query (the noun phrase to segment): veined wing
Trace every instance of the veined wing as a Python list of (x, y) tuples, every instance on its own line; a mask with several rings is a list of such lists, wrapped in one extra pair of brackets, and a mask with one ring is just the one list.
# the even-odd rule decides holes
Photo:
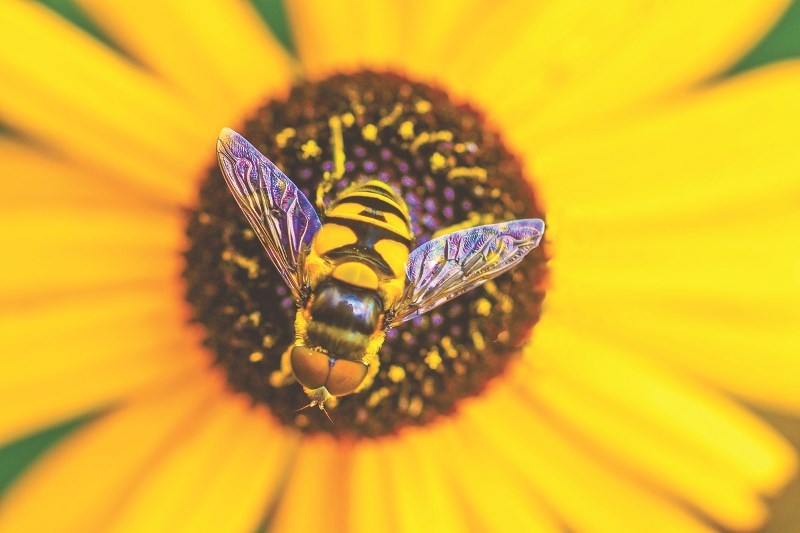
[(217, 144), (218, 160), (228, 186), (269, 256), (296, 298), (300, 300), (305, 281), (301, 263), (321, 223), (312, 205), (306, 197), (288, 177), (246, 140), (232, 129), (224, 128), (220, 134)]
[(404, 295), (388, 316), (388, 326), (392, 327), (427, 312), (499, 275), (512, 268), (539, 244), (544, 231), (544, 222), (539, 219), (524, 219), (503, 223), (481, 226), (460, 231), (433, 239), (411, 252), (406, 268), (407, 279)]

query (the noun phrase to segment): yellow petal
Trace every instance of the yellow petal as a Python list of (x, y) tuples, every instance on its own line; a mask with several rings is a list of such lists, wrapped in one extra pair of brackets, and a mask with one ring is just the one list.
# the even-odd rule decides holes
[(138, 2), (114, 2), (106, 0), (78, 0), (79, 4), (123, 46), (192, 99), (194, 113), (201, 115), (210, 123), (233, 126), (241, 122), (241, 114), (278, 90), (285, 90), (290, 80), (289, 60), (249, 3), (238, 0), (197, 2), (183, 1), (166, 3), (153, 0)]
[[(774, 316), (780, 323), (772, 323), (766, 318), (756, 323), (749, 323), (745, 320), (730, 322), (691, 311), (691, 305), (686, 307), (686, 312), (675, 311), (665, 312), (652, 305), (620, 305), (606, 306), (596, 301), (582, 300), (578, 296), (566, 298), (571, 302), (568, 306), (559, 304), (558, 320), (578, 330), (621, 347), (672, 363), (740, 395), (776, 408), (797, 411), (800, 407), (795, 378), (800, 372), (796, 355), (800, 344), (798, 340), (797, 317), (788, 310), (780, 310)], [(551, 308), (556, 314), (556, 303)]]
[(360, 533), (371, 533), (386, 529), (388, 525), (392, 527), (398, 523), (397, 510), (394, 500), (394, 485), (387, 482), (385, 471), (386, 466), (382, 455), (383, 441), (363, 440), (354, 447), (352, 453), (352, 462), (349, 466), (348, 505), (347, 515), (349, 523), (349, 531)]
[[(601, 121), (622, 115), (629, 109), (682, 91), (725, 69), (744, 54), (774, 23), (788, 4), (786, 0), (736, 2), (735, 6), (715, 0), (655, 3), (638, 0), (592, 1), (569, 0), (546, 2), (510, 2), (475, 5), (467, 17), (455, 13), (460, 31), (434, 49), (411, 45), (407, 56), (409, 64), (438, 79), (486, 108), (512, 138), (517, 138), (519, 129), (528, 130), (532, 139), (541, 141), (589, 121)], [(438, 25), (439, 19), (425, 17), (428, 11), (423, 7), (407, 27)]]
[[(749, 0), (730, 3), (713, 0), (704, 0), (697, 2), (633, 2), (623, 1), (613, 8), (631, 31), (618, 32), (612, 54), (599, 62), (594, 38), (597, 33), (616, 33), (619, 29), (616, 23), (601, 29), (581, 42), (577, 55), (595, 63), (586, 70), (572, 78), (569, 89), (557, 91), (557, 97), (543, 108), (541, 114), (533, 113), (529, 127), (540, 132), (540, 139), (552, 134), (548, 130), (564, 132), (572, 124), (624, 115), (626, 110), (679, 93), (727, 69), (746, 53), (774, 24), (790, 3), (786, 0)], [(606, 2), (598, 2), (602, 9), (608, 9)], [(514, 102), (505, 107), (513, 109)]]
[(468, 517), (463, 511), (458, 499), (453, 496), (450, 478), (445, 475), (441, 466), (425, 441), (425, 431), (409, 430), (395, 439), (386, 441), (382, 451), (385, 462), (386, 475), (393, 487), (392, 493), (397, 510), (397, 524), (400, 531), (414, 532), (421, 531), (465, 531), (469, 530)]
[(348, 513), (353, 507), (347, 498), (348, 494), (347, 490), (352, 443), (343, 443), (326, 435), (322, 436), (304, 438), (297, 452), (296, 461), (287, 474), (287, 482), (282, 491), (278, 507), (273, 518), (268, 525), (270, 531), (329, 531), (333, 532), (346, 531), (349, 520)]
[(94, 248), (67, 250), (55, 248), (55, 253), (43, 246), (26, 256), (16, 256), (7, 261), (4, 275), (0, 280), (0, 291), (3, 303), (37, 301), (46, 296), (62, 295), (84, 291), (93, 291), (110, 288), (177, 279), (183, 263), (174, 250), (139, 255), (117, 249), (108, 251)]
[(505, 462), (503, 458), (490, 453), (472, 440), (472, 436), (457, 423), (445, 419), (429, 429), (422, 430), (414, 437), (419, 440), (422, 454), (430, 457), (438, 464), (443, 476), (449, 481), (448, 495), (451, 500), (459, 502), (461, 511), (475, 530), (489, 532), (528, 531), (542, 533), (563, 531), (563, 527), (543, 504), (537, 495), (531, 494)]
[(800, 107), (795, 96), (800, 89), (800, 63), (786, 63), (754, 72), (659, 112), (644, 115), (617, 129), (590, 134), (542, 151), (540, 162), (542, 180), (552, 214), (548, 237), (555, 247), (554, 286), (564, 295), (564, 318), (584, 330), (614, 336), (613, 342), (625, 342), (635, 349), (676, 361), (735, 392), (776, 407), (797, 409), (800, 401), (792, 377), (800, 372), (795, 355), (800, 344), (800, 319), (795, 311), (800, 297), (797, 200), (800, 159), (793, 140), (800, 134)]
[[(410, 64), (412, 69), (433, 75), (447, 68), (447, 63), (442, 61), (443, 56), (450, 59), (465, 52), (473, 47), (472, 34), (477, 30), (483, 35), (487, 34), (483, 27), (487, 19), (496, 20), (499, 12), (508, 13), (515, 7), (517, 11), (516, 21), (525, 18), (525, 14), (530, 5), (521, 2), (507, 1), (501, 3), (484, 0), (441, 0), (434, 2), (423, 0), (409, 0), (403, 3), (405, 7), (398, 22), (404, 31), (399, 32), (403, 44), (401, 52), (406, 64)], [(498, 47), (492, 45), (492, 49), (496, 52)], [(465, 33), (470, 35), (469, 39), (464, 38)], [(385, 25), (384, 21), (376, 21)]]
[(160, 462), (168, 451), (190, 438), (185, 434), (205, 419), (210, 399), (221, 392), (221, 383), (210, 374), (200, 374), (197, 378), (131, 403), (89, 424), (52, 449), (38, 462), (5, 494), (0, 507), (0, 528), (4, 531), (99, 531), (126, 500), (129, 492), (141, 480), (141, 476)]
[(8, 259), (0, 285), (3, 289), (1, 299), (8, 304), (21, 300), (29, 301), (47, 295), (149, 279), (174, 279), (180, 267), (176, 251), (183, 247), (183, 218), (174, 206), (156, 202), (142, 193), (93, 173), (82, 170), (60, 160), (37, 154), (34, 149), (13, 141), (0, 141), (0, 151), (7, 177), (0, 185), (0, 202), (3, 208), (0, 217), (0, 245)]
[(0, 400), (16, 407), (3, 411), (0, 417), (0, 442), (87, 411), (101, 408), (124, 399), (136, 392), (185, 379), (208, 366), (207, 356), (199, 347), (198, 332), (188, 327), (186, 313), (175, 286), (159, 284), (84, 296), (74, 294), (45, 306), (22, 307), (14, 313), (3, 313), (0, 317), (3, 357), (0, 361)]
[(251, 410), (243, 397), (231, 398), (218, 393), (213, 406), (181, 434), (170, 449), (164, 450), (139, 478), (113, 516), (108, 529), (115, 532), (168, 531), (211, 531), (234, 532), (255, 530), (271, 503), (280, 496), (280, 480), (285, 473), (286, 463), (293, 453), (296, 442), (295, 434), (270, 423), (266, 413)]
[[(91, 331), (109, 331), (115, 328), (128, 330), (134, 320), (140, 327), (148, 327), (150, 335), (180, 333), (186, 309), (179, 299), (179, 290), (164, 283), (151, 284), (113, 290), (71, 294), (67, 297), (58, 298), (55, 294), (50, 300), (3, 309), (0, 313), (0, 326), (4, 351), (23, 351), (33, 354), (37, 349), (39, 357), (51, 350), (52, 345), (72, 342), (80, 345), (84, 334), (88, 338)], [(32, 376), (50, 363), (43, 361), (38, 365), (36, 357), (28, 361), (21, 361), (10, 358), (1, 362), (4, 366), (2, 374), (6, 374), (12, 366)], [(165, 318), (170, 318), (170, 323), (160, 322)]]
[(553, 509), (571, 530), (586, 532), (630, 531), (673, 532), (710, 532), (711, 528), (679, 507), (669, 499), (626, 477), (623, 471), (613, 465), (604, 463), (580, 447), (570, 435), (564, 434), (534, 409), (514, 395), (507, 387), (495, 386), (484, 393), (482, 397), (465, 405), (462, 418), (459, 422), (482, 453), (503, 457), (507, 468), (516, 473), (522, 478), (529, 494), (532, 490), (541, 496), (547, 506)]
[[(580, 400), (566, 395), (584, 393), (598, 403), (600, 414), (604, 408), (629, 421), (629, 426), (642, 428), (642, 440), (654, 439), (673, 449), (652, 460), (669, 459), (668, 455), (682, 450), (686, 461), (705, 464), (713, 471), (724, 471), (727, 479), (736, 480), (751, 492), (772, 492), (783, 486), (796, 469), (796, 453), (773, 429), (728, 399), (656, 362), (646, 352), (638, 353), (625, 350), (607, 342), (583, 334), (576, 328), (558, 327), (564, 320), (562, 311), (553, 311), (537, 329), (537, 334), (528, 354), (535, 368), (529, 371), (528, 384), (534, 395), (541, 394), (554, 404)], [(540, 391), (536, 375), (538, 371), (555, 374), (555, 379), (564, 381), (564, 387), (575, 387), (574, 391), (563, 388), (560, 399), (554, 385), (548, 390), (547, 375)], [(656, 464), (646, 465), (648, 458), (641, 458), (639, 466), (655, 473), (664, 466)], [(685, 484), (700, 483), (699, 473), (697, 479), (681, 479)], [(671, 477), (679, 472), (660, 472), (662, 476)]]
[(297, 49), (304, 69), (311, 77), (319, 77), (337, 70), (351, 70), (364, 67), (381, 68), (397, 64), (402, 55), (403, 45), (410, 37), (407, 28), (405, 34), (400, 23), (403, 11), (400, 4), (359, 0), (346, 0), (334, 3), (323, 0), (301, 0), (285, 3)]
[(559, 248), (553, 266), (555, 291), (548, 305), (565, 323), (609, 341), (675, 363), (731, 391), (777, 408), (797, 410), (800, 406), (795, 377), (800, 374), (800, 364), (796, 355), (800, 346), (800, 317), (796, 311), (800, 298), (800, 214), (792, 200), (764, 203), (761, 209), (732, 210), (719, 213), (721, 218), (692, 224), (676, 220), (673, 232), (647, 231), (635, 225), (631, 231), (607, 235), (599, 230), (586, 240), (588, 232), (571, 233), (566, 229), (556, 236)]
[(711, 213), (701, 220), (673, 218), (648, 226), (632, 224), (629, 230), (571, 228), (555, 223), (551, 236), (557, 249), (553, 264), (554, 284), (565, 297), (577, 298), (587, 304), (587, 312), (598, 307), (618, 307), (623, 311), (637, 309), (656, 312), (681, 313), (692, 318), (724, 322), (736, 327), (742, 336), (750, 335), (746, 328), (772, 327), (775, 333), (789, 334), (796, 329), (798, 317), (792, 310), (800, 300), (800, 280), (795, 274), (800, 263), (800, 235), (800, 216), (794, 206), (777, 200), (753, 209), (732, 208)]
[(185, 200), (192, 191), (193, 173), (213, 159), (213, 136), (219, 125), (204, 123), (180, 97), (44, 7), (30, 2), (8, 1), (0, 5), (0, 23), (4, 29), (0, 36), (0, 46), (9, 51), (0, 57), (0, 76), (3, 80), (3, 89), (0, 93), (0, 112), (11, 126), (41, 141), (89, 167), (139, 185), (176, 202)]
[(5, 228), (0, 234), (0, 243), (8, 259), (0, 284), (4, 300), (19, 300), (38, 295), (147, 280), (175, 280), (180, 271), (181, 261), (178, 252), (183, 246), (182, 216), (172, 208), (166, 210), (162, 207), (139, 207), (128, 209), (111, 203), (91, 206), (54, 203), (29, 204), (36, 196), (32, 191), (20, 205), (5, 209), (0, 219), (0, 227)]
[[(800, 217), (792, 200), (786, 201), (777, 198), (772, 202), (765, 202), (752, 208), (717, 209), (700, 217), (669, 217), (651, 224), (641, 224), (631, 221), (629, 229), (588, 225), (583, 227), (562, 217), (553, 222), (550, 236), (556, 249), (554, 263), (555, 283), (557, 287), (577, 296), (583, 295), (600, 300), (615, 295), (608, 305), (619, 303), (627, 306), (634, 302), (654, 308), (679, 310), (675, 302), (694, 300), (698, 305), (697, 316), (707, 316), (706, 311), (715, 311), (715, 318), (726, 318), (742, 322), (746, 319), (764, 322), (767, 318), (779, 327), (797, 317), (792, 314), (759, 315), (741, 308), (747, 305), (770, 307), (796, 303), (800, 297), (800, 282), (795, 275), (798, 263)], [(732, 305), (741, 301), (740, 308), (730, 307), (726, 310), (713, 305), (721, 303)], [(691, 306), (681, 311), (693, 312)]]
[(150, 252), (177, 252), (183, 240), (181, 233), (183, 222), (177, 212), (163, 212), (141, 209), (124, 211), (115, 206), (97, 205), (90, 209), (85, 206), (52, 204), (31, 206), (13, 206), (0, 213), (0, 227), (5, 229), (0, 238), (0, 245), (8, 257), (15, 257), (24, 260), (35, 259), (37, 255), (50, 254), (50, 265), (58, 265), (59, 255), (79, 255), (83, 250), (102, 248), (107, 254), (140, 254)]
[(0, 205), (4, 209), (13, 208), (26, 209), (32, 206), (79, 206), (87, 209), (99, 206), (113, 206), (123, 209), (155, 209), (175, 206), (168, 203), (159, 204), (156, 198), (111, 176), (95, 173), (50, 154), (45, 154), (41, 149), (14, 139), (0, 137), (0, 159), (3, 163), (4, 180), (0, 180)]
[(632, 418), (623, 410), (607, 404), (604, 400), (586, 392), (571, 383), (568, 378), (541, 372), (538, 367), (536, 372), (529, 371), (524, 374), (535, 406), (550, 416), (561, 421), (567, 430), (579, 436), (584, 443), (595, 452), (600, 460), (615, 463), (641, 477), (644, 483), (661, 488), (688, 502), (718, 522), (731, 527), (760, 521), (763, 510), (749, 483), (736, 471), (729, 469), (700, 450), (684, 442), (680, 434), (665, 434), (657, 420), (653, 421)]
[(274, 504), (282, 495), (285, 479), (289, 474), (297, 445), (297, 437), (293, 432), (266, 420), (270, 416), (265, 409), (250, 413), (245, 424), (235, 429), (237, 443), (230, 450), (227, 464), (211, 465), (213, 475), (203, 481), (202, 495), (187, 509), (176, 510), (174, 518), (186, 532), (207, 530), (218, 532), (228, 532), (254, 531)]
[(730, 204), (744, 206), (770, 200), (792, 191), (797, 195), (800, 158), (795, 141), (800, 134), (800, 61), (778, 64), (745, 74), (666, 106), (642, 113), (617, 126), (562, 138), (557, 144), (539, 146), (535, 154), (536, 164), (530, 171), (544, 192), (550, 208), (561, 218), (560, 225), (612, 225), (617, 230), (636, 216), (642, 223), (705, 212)]
[(604, 308), (619, 308), (622, 312), (638, 309), (654, 312), (680, 313), (694, 320), (731, 325), (732, 335), (755, 336), (769, 343), (762, 333), (783, 334), (788, 339), (798, 324), (798, 317), (792, 310), (800, 299), (800, 279), (796, 274), (800, 260), (799, 214), (795, 211), (782, 211), (778, 201), (755, 207), (740, 215), (734, 209), (720, 216), (719, 220), (698, 221), (692, 229), (678, 219), (671, 230), (649, 232), (635, 225), (627, 232), (554, 231), (558, 249), (553, 264), (555, 286), (567, 296), (577, 298), (586, 305), (585, 311), (592, 312), (599, 304)]

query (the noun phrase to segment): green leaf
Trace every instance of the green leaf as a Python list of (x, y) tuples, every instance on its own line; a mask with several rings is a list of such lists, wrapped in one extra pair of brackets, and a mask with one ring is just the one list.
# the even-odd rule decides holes
[(0, 447), (0, 495), (4, 492), (26, 469), (49, 448), (83, 425), (96, 417), (96, 412), (76, 418), (51, 427), (36, 433), (32, 434)]
[(281, 0), (251, 0), (254, 6), (268, 25), (277, 39), (289, 53), (295, 54), (295, 49), (287, 17), (285, 8)]
[(764, 38), (729, 71), (727, 75), (734, 75), (770, 63), (787, 59), (800, 57), (800, 1), (794, 0), (777, 24)]

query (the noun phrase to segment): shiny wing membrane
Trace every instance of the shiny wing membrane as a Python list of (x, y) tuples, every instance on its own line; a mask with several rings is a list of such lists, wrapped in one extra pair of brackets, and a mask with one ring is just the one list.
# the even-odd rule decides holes
[(537, 219), (524, 219), (504, 223), (481, 226), (460, 231), (433, 239), (411, 252), (406, 268), (407, 283), (404, 295), (388, 316), (388, 326), (393, 327), (405, 321), (425, 313), (503, 273), (513, 267), (538, 245), (544, 232), (544, 221)]
[(321, 224), (312, 204), (289, 178), (245, 139), (231, 129), (225, 128), (220, 134), (217, 144), (218, 160), (228, 186), (269, 256), (296, 299), (300, 300), (305, 282), (302, 266), (302, 260)]

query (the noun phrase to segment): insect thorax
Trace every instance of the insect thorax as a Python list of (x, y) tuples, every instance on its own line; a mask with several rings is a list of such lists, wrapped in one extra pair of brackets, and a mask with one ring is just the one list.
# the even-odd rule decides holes
[(321, 347), (327, 351), (330, 356), (343, 359), (360, 360), (366, 351), (372, 336), (378, 328), (383, 309), (382, 303), (377, 293), (373, 290), (358, 288), (331, 278), (323, 282), (319, 285), (308, 305), (309, 319), (307, 327), (308, 345), (312, 347)]

